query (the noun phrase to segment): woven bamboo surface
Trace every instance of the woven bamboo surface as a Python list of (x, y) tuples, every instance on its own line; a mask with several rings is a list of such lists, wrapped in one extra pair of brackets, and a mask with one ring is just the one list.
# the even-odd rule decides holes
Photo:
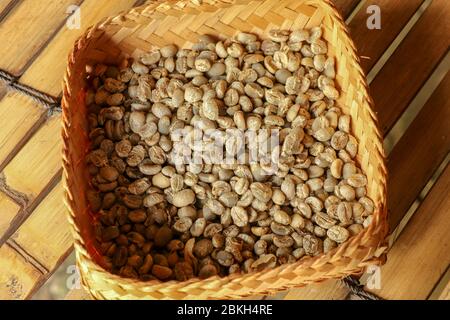
[[(63, 114), (63, 136), (64, 144), (63, 163), (66, 182), (66, 197), (74, 232), (77, 260), (85, 286), (96, 298), (111, 299), (157, 299), (161, 298), (178, 299), (235, 298), (261, 294), (267, 294), (323, 280), (360, 272), (364, 266), (381, 263), (385, 236), (387, 232), (386, 209), (386, 173), (382, 143), (364, 77), (358, 63), (354, 48), (338, 13), (327, 1), (303, 1), (293, 0), (280, 3), (276, 0), (258, 1), (204, 1), (202, 5), (188, 1), (167, 1), (137, 8), (129, 13), (108, 19), (89, 30), (79, 39), (70, 55), (65, 80), (62, 104)], [(275, 27), (273, 17), (268, 14), (276, 11), (280, 15), (278, 26), (284, 29), (310, 28), (322, 24), (324, 31), (323, 38), (329, 42), (329, 55), (335, 58), (337, 65), (336, 81), (341, 88), (341, 96), (337, 102), (352, 119), (353, 133), (359, 141), (357, 160), (371, 182), (368, 188), (368, 195), (374, 200), (375, 206), (374, 218), (369, 227), (334, 250), (322, 255), (305, 259), (299, 262), (256, 273), (201, 280), (197, 278), (184, 282), (171, 281), (167, 282), (154, 281), (142, 282), (111, 275), (93, 261), (88, 249), (94, 238), (91, 216), (83, 196), (87, 186), (87, 170), (84, 160), (88, 145), (86, 134), (87, 118), (82, 93), (85, 85), (82, 78), (86, 63), (119, 62), (124, 55), (137, 57), (140, 53), (172, 43), (181, 48), (191, 47), (203, 33), (222, 38), (235, 36), (239, 31), (252, 32), (262, 37)]]
[[(384, 298), (448, 298), (448, 252), (442, 251), (450, 242), (449, 234), (445, 232), (449, 223), (449, 203), (444, 200), (448, 194), (448, 170), (440, 173), (448, 161), (446, 157), (450, 148), (448, 103), (449, 81), (445, 64), (449, 43), (441, 35), (449, 33), (447, 21), (450, 13), (450, 4), (444, 0), (424, 1), (414, 0), (409, 2), (380, 0), (373, 2), (381, 7), (383, 22), (390, 28), (368, 31), (365, 25), (367, 4), (357, 7), (358, 1), (336, 1), (336, 5), (345, 16), (357, 9), (348, 25), (359, 51), (364, 71), (368, 73), (402, 29), (408, 24), (408, 33), (372, 81), (371, 90), (381, 127), (387, 142), (392, 140), (389, 134), (403, 112), (418, 104), (422, 111), (413, 113), (412, 118), (400, 130), (400, 139), (394, 139), (388, 162), (390, 178), (388, 185), (388, 204), (393, 246), (386, 265), (381, 268), (382, 288), (373, 292)], [(53, 112), (20, 93), (13, 91), (6, 92), (0, 84), (0, 168), (1, 172), (0, 209), (0, 298), (23, 299), (32, 297), (72, 250), (72, 239), (61, 200), (62, 194), (60, 148), (60, 116), (57, 110)], [(31, 29), (43, 28), (48, 31), (36, 34), (26, 48), (16, 48), (7, 43), (0, 50), (0, 67), (18, 77), (18, 81), (54, 96), (60, 95), (60, 84), (65, 66), (65, 58), (75, 41), (87, 26), (132, 7), (136, 1), (81, 0), (82, 30), (68, 30), (63, 23), (67, 16), (61, 8), (52, 7), (57, 1), (48, 0), (47, 6), (39, 9), (58, 12), (44, 21), (34, 20), (18, 28), (21, 20), (29, 14), (29, 0), (19, 1), (6, 13), (0, 10), (0, 40), (12, 29), (19, 35), (28, 35)], [(277, 296), (292, 299), (343, 299), (349, 297), (349, 290), (334, 279), (316, 285), (309, 285)], [(423, 203), (406, 214), (411, 205), (438, 168), (438, 182), (432, 187)], [(415, 102), (425, 88), (429, 93), (422, 102)], [(410, 18), (421, 10), (425, 11), (416, 22)], [(75, 290), (71, 297), (87, 297)], [(22, 58), (14, 61), (15, 52), (20, 52)], [(419, 268), (407, 268), (424, 262)], [(276, 24), (277, 11), (272, 14)], [(409, 75), (412, 81), (403, 81)], [(402, 91), (397, 87), (402, 82)]]

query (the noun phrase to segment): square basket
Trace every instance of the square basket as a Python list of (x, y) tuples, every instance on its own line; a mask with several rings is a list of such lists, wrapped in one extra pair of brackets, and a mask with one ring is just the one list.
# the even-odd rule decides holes
[[(254, 295), (268, 294), (332, 278), (337, 278), (361, 272), (368, 265), (382, 263), (384, 259), (385, 239), (387, 232), (386, 187), (386, 170), (382, 142), (365, 77), (360, 67), (353, 43), (341, 17), (329, 0), (217, 0), (186, 1), (155, 2), (105, 20), (88, 29), (76, 43), (68, 61), (68, 66), (64, 81), (63, 110), (63, 138), (64, 142), (63, 159), (66, 195), (65, 199), (74, 236), (77, 261), (84, 286), (96, 299), (179, 299), (236, 298)], [(84, 100), (86, 89), (86, 66), (98, 63), (118, 63), (125, 57), (137, 57), (144, 52), (173, 42), (181, 48), (190, 48), (203, 33), (221, 38), (234, 37), (239, 31), (255, 33), (262, 38), (273, 28), (293, 30), (301, 28), (309, 28), (322, 25), (323, 37), (328, 43), (328, 54), (336, 60), (336, 82), (342, 93), (337, 101), (343, 112), (352, 118), (352, 133), (360, 143), (356, 160), (368, 179), (367, 194), (376, 204), (371, 224), (361, 232), (330, 252), (313, 257), (306, 257), (292, 264), (283, 265), (270, 270), (246, 274), (236, 274), (225, 277), (214, 277), (203, 280), (196, 278), (184, 282), (172, 281), (166, 282), (154, 281), (144, 282), (113, 275), (96, 263), (94, 229), (85, 194), (89, 179), (85, 159), (89, 144), (88, 139), (87, 110)]]

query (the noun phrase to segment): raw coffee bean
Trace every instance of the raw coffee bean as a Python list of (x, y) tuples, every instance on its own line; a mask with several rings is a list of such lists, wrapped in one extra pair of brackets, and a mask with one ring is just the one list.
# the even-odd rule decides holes
[(143, 202), (143, 200), (141, 196), (128, 194), (126, 196), (125, 194), (122, 198), (123, 203), (129, 208), (132, 209), (136, 209), (140, 208)]
[(278, 235), (287, 235), (291, 233), (292, 232), (292, 228), (289, 227), (278, 223), (274, 221), (270, 224), (271, 231)]
[(149, 189), (150, 185), (150, 184), (147, 178), (142, 178), (137, 180), (136, 180), (128, 185), (128, 190), (131, 194), (140, 195), (144, 193)]
[(120, 234), (119, 228), (116, 226), (111, 226), (104, 229), (103, 228), (102, 236), (102, 240), (106, 242), (114, 239), (118, 237)]
[(197, 215), (197, 211), (194, 207), (190, 206), (187, 206), (180, 208), (177, 210), (177, 214), (179, 218), (187, 217), (193, 220), (196, 219)]
[(156, 247), (164, 247), (172, 240), (173, 236), (172, 230), (166, 225), (164, 225), (156, 232), (155, 237), (155, 242), (154, 242)]
[(197, 237), (201, 236), (204, 233), (206, 225), (206, 219), (204, 218), (198, 218), (198, 219), (194, 221), (194, 222), (190, 228), (190, 232), (192, 236)]
[(181, 233), (188, 231), (191, 227), (193, 223), (192, 224), (192, 220), (188, 217), (184, 217), (179, 219), (174, 223), (173, 228), (177, 231)]
[(167, 248), (170, 251), (175, 251), (182, 250), (184, 247), (184, 243), (181, 241), (177, 239), (173, 239), (175, 240), (172, 240), (168, 243)]
[(129, 240), (133, 243), (134, 243), (140, 247), (144, 244), (145, 240), (145, 239), (140, 233), (136, 232), (129, 232), (127, 236)]
[(135, 268), (139, 268), (143, 263), (143, 260), (141, 256), (137, 255), (132, 255), (134, 256), (129, 257), (127, 261), (127, 264)]
[(273, 239), (273, 243), (279, 248), (286, 248), (291, 247), (294, 243), (294, 241), (292, 237), (288, 236), (284, 236), (276, 235)]
[(236, 225), (239, 227), (243, 227), (247, 225), (249, 221), (248, 214), (245, 208), (237, 206), (231, 208), (231, 216), (235, 225)]
[(103, 198), (101, 207), (104, 209), (108, 209), (112, 207), (115, 203), (116, 201), (116, 197), (114, 193), (110, 192), (108, 193), (106, 193)]
[(156, 224), (155, 226), (154, 224), (146, 228), (145, 233), (146, 238), (150, 240), (154, 240), (157, 232), (158, 232), (159, 229)]
[(153, 257), (153, 262), (155, 265), (166, 266), (164, 267), (169, 267), (169, 265), (168, 260), (166, 256), (161, 254), (155, 254)]
[(273, 217), (274, 221), (280, 224), (285, 225), (289, 225), (291, 222), (291, 218), (286, 212), (281, 210), (277, 210), (274, 214)]
[(330, 239), (339, 243), (345, 242), (348, 239), (349, 235), (349, 231), (346, 229), (342, 227), (338, 226), (334, 226), (327, 230), (327, 235)]
[(194, 248), (194, 254), (200, 259), (207, 257), (212, 252), (214, 247), (213, 246), (211, 240), (207, 239), (203, 239), (195, 243)]
[(99, 149), (98, 150), (92, 151), (88, 156), (88, 158), (92, 164), (93, 163), (96, 167), (102, 167), (108, 164), (108, 159), (106, 154), (103, 150)]
[(179, 208), (187, 206), (193, 204), (195, 201), (195, 196), (194, 192), (190, 189), (185, 189), (183, 190), (178, 192), (173, 195), (173, 202), (172, 200), (173, 205), (174, 205)]
[(146, 210), (140, 209), (136, 210), (134, 210), (129, 212), (128, 217), (129, 220), (134, 223), (141, 223), (143, 222), (147, 219), (147, 215), (145, 211)]
[(208, 264), (207, 264), (200, 269), (199, 274), (199, 278), (201, 279), (205, 279), (214, 276), (218, 274), (218, 270), (217, 269), (214, 265)]
[(114, 167), (110, 166), (106, 166), (101, 168), (99, 173), (101, 177), (110, 182), (117, 180), (118, 176), (119, 178), (119, 173), (117, 169)]
[(323, 245), (321, 240), (314, 236), (310, 235), (306, 235), (303, 239), (303, 247), (307, 255), (315, 255), (323, 251)]
[(157, 278), (160, 280), (165, 280), (171, 277), (173, 273), (172, 269), (171, 269), (168, 267), (157, 265), (153, 265), (152, 270), (152, 274)]
[(138, 270), (139, 274), (147, 274), (152, 269), (153, 263), (153, 259), (151, 255), (149, 254), (148, 253), (145, 257), (144, 261), (142, 265)]
[(190, 279), (194, 277), (194, 272), (192, 267), (189, 263), (185, 262), (179, 262), (175, 265), (174, 270), (175, 278), (179, 281), (185, 281)]
[(117, 249), (114, 255), (112, 260), (113, 266), (118, 267), (124, 266), (127, 261), (128, 253), (128, 252), (127, 248), (122, 246)]
[(149, 208), (161, 203), (164, 202), (164, 195), (157, 193), (152, 193), (154, 194), (150, 194), (143, 199), (143, 204), (144, 206)]
[(221, 224), (217, 223), (211, 223), (205, 227), (205, 229), (203, 233), (203, 236), (207, 238), (211, 238), (215, 235), (214, 234), (221, 232), (223, 230), (223, 226)]
[(223, 266), (228, 267), (232, 265), (234, 260), (233, 255), (226, 251), (222, 250), (218, 252), (216, 258), (218, 263)]
[(265, 269), (269, 269), (275, 267), (277, 262), (277, 257), (273, 254), (262, 254), (259, 259), (255, 260), (251, 266), (254, 270), (261, 271)]

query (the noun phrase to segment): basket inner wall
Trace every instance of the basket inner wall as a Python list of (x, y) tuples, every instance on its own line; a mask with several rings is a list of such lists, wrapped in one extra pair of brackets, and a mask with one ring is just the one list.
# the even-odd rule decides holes
[(91, 255), (96, 255), (93, 242), (94, 232), (92, 225), (92, 217), (89, 213), (84, 194), (89, 180), (85, 162), (85, 157), (88, 145), (86, 107), (84, 100), (85, 85), (83, 81), (87, 64), (104, 63), (118, 63), (125, 57), (137, 57), (144, 52), (173, 42), (181, 48), (190, 48), (200, 34), (208, 34), (220, 38), (232, 37), (239, 31), (253, 32), (263, 38), (268, 31), (275, 28), (290, 29), (309, 28), (323, 24), (324, 37), (329, 43), (328, 54), (336, 59), (336, 82), (341, 91), (341, 95), (337, 102), (345, 114), (349, 114), (352, 119), (352, 131), (359, 142), (357, 160), (368, 179), (368, 194), (378, 206), (377, 211), (381, 212), (384, 201), (381, 190), (384, 185), (380, 172), (382, 166), (377, 157), (370, 157), (371, 153), (382, 151), (381, 142), (373, 139), (366, 139), (365, 136), (376, 136), (376, 125), (372, 119), (369, 104), (365, 98), (366, 90), (352, 49), (342, 33), (337, 32), (337, 18), (331, 15), (332, 10), (327, 4), (320, 1), (285, 1), (292, 10), (270, 20), (257, 19), (254, 13), (262, 14), (280, 2), (267, 0), (265, 1), (239, 1), (237, 5), (231, 6), (221, 3), (221, 8), (208, 6), (205, 11), (190, 5), (183, 10), (171, 8), (163, 5), (144, 10), (135, 10), (126, 15), (127, 24), (117, 19), (95, 31), (87, 46), (78, 52), (72, 72), (78, 76), (70, 78), (72, 94), (69, 101), (71, 122), (69, 147), (72, 151), (72, 163), (76, 164), (72, 172), (69, 172), (68, 180), (80, 198), (76, 200), (76, 220), (82, 236)]

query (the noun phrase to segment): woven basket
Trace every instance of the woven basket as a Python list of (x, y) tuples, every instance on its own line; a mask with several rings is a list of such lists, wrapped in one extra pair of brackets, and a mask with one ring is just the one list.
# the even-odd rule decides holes
[[(254, 295), (267, 294), (324, 280), (361, 272), (365, 266), (382, 263), (384, 259), (385, 239), (387, 232), (386, 189), (386, 171), (381, 136), (378, 130), (376, 116), (372, 109), (372, 101), (368, 94), (366, 80), (360, 67), (353, 43), (339, 14), (329, 0), (266, 0), (262, 1), (240, 0), (205, 1), (173, 1), (157, 2), (134, 9), (127, 13), (105, 20), (90, 28), (77, 42), (69, 58), (67, 71), (64, 81), (64, 93), (62, 103), (64, 148), (63, 152), (66, 198), (66, 204), (70, 211), (69, 219), (73, 230), (77, 260), (84, 286), (96, 299), (183, 299), (236, 298)], [(256, 273), (209, 278), (205, 280), (194, 279), (184, 282), (173, 281), (165, 282), (154, 281), (146, 282), (123, 278), (110, 273), (95, 262), (95, 237), (85, 195), (88, 183), (88, 175), (84, 160), (88, 147), (86, 107), (84, 103), (85, 89), (84, 80), (86, 65), (98, 62), (107, 63), (118, 63), (124, 57), (136, 57), (145, 51), (174, 42), (180, 47), (190, 48), (200, 34), (209, 34), (221, 37), (232, 37), (239, 31), (251, 32), (263, 37), (272, 28), (292, 29), (308, 28), (323, 24), (324, 37), (329, 43), (329, 54), (336, 59), (337, 70), (336, 83), (342, 89), (338, 102), (344, 113), (351, 116), (353, 133), (359, 142), (357, 160), (369, 180), (368, 195), (374, 200), (376, 207), (371, 225), (332, 251), (315, 257), (307, 257), (295, 263)]]

